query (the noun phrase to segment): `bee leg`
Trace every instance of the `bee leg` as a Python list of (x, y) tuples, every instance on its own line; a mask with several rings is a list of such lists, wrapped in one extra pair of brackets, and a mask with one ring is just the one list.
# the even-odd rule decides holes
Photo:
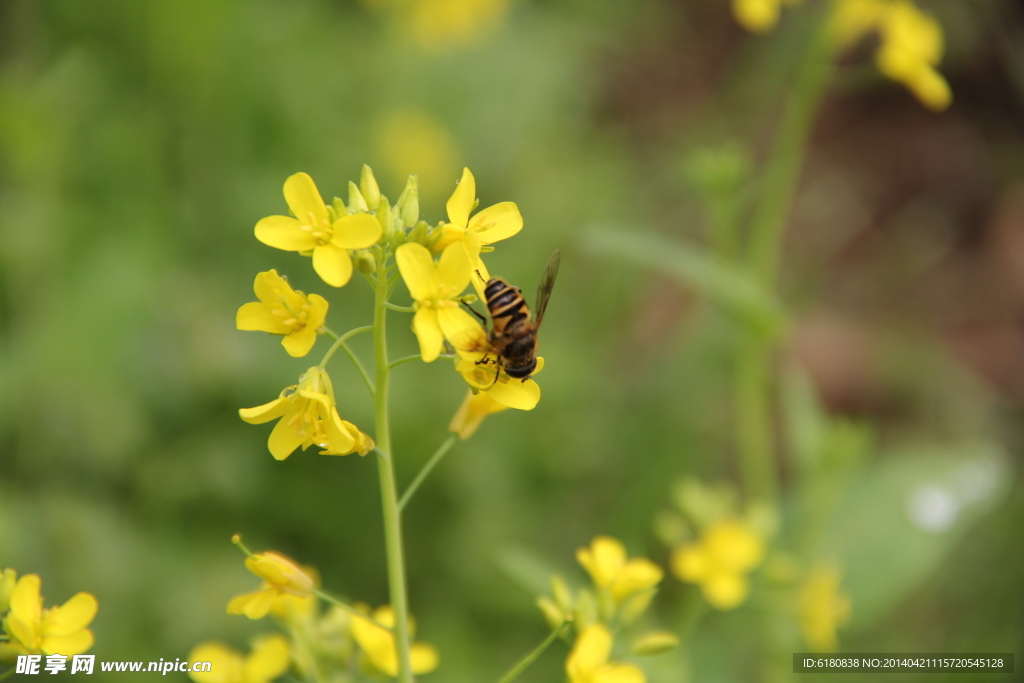
[(460, 303), (472, 314), (479, 319), (486, 329), (487, 327), (487, 318), (481, 314), (463, 299), (459, 299)]
[(488, 388), (492, 387), (498, 382), (500, 375), (501, 366), (495, 360), (496, 370), (494, 379), (492, 383)]

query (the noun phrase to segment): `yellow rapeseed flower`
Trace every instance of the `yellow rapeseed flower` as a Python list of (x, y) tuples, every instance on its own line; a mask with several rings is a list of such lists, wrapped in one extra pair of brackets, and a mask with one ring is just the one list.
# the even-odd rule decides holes
[(498, 402), (491, 397), (488, 392), (481, 391), (475, 394), (470, 390), (455, 414), (449, 426), (449, 430), (464, 440), (470, 438), (487, 416), (509, 409), (509, 406)]
[(312, 255), (314, 269), (327, 284), (337, 287), (344, 286), (351, 277), (353, 266), (348, 250), (371, 247), (380, 237), (383, 231), (375, 217), (367, 212), (332, 217), (311, 177), (305, 173), (298, 173), (289, 177), (284, 184), (285, 199), (294, 217), (272, 216), (264, 218), (256, 224), (255, 233), (258, 240), (270, 247)]
[[(354, 616), (351, 625), (352, 635), (374, 669), (393, 677), (398, 675), (398, 658), (397, 649), (393, 633), (381, 626), (392, 628), (395, 623), (394, 614), (391, 606), (382, 606), (375, 610), (371, 616), (373, 621)], [(412, 643), (410, 647), (411, 666), (413, 673), (424, 674), (435, 670), (439, 664), (439, 654), (434, 646), (424, 643)], [(410, 619), (410, 639), (414, 635), (415, 623)], [(369, 608), (364, 605), (356, 605), (364, 613), (369, 613)]]
[(321, 455), (345, 455), (357, 452), (362, 456), (374, 448), (374, 442), (351, 423), (341, 419), (337, 411), (333, 389), (326, 371), (315, 365), (300, 377), (300, 383), (286, 388), (277, 399), (257, 407), (239, 409), (240, 418), (251, 424), (261, 424), (280, 418), (268, 440), (268, 448), (276, 460), (286, 459), (300, 445), (304, 450), (313, 444), (322, 448)]
[(10, 597), (17, 582), (17, 572), (13, 569), (8, 568), (0, 572), (0, 616), (8, 611), (10, 604)]
[(497, 203), (470, 216), (477, 203), (475, 178), (468, 168), (464, 168), (462, 177), (446, 205), (449, 222), (438, 225), (437, 241), (432, 244), (432, 251), (437, 252), (456, 242), (462, 243), (473, 271), (479, 271), (481, 277), (472, 279), (474, 286), (483, 298), (482, 286), (489, 278), (489, 274), (480, 256), (483, 245), (489, 245), (516, 235), (523, 228), (523, 220), (516, 203), (508, 201)]
[(418, 243), (409, 242), (398, 247), (395, 256), (399, 270), (415, 303), (415, 313), (412, 326), (418, 340), (422, 358), (426, 363), (435, 360), (440, 354), (446, 337), (457, 348), (473, 340), (481, 340), (484, 336), (483, 328), (471, 315), (461, 308), (458, 299), (469, 284), (471, 275), (470, 264), (464, 249), (460, 244), (452, 244), (442, 252), (439, 262), (435, 264), (429, 250)]
[(804, 641), (813, 652), (835, 652), (838, 647), (837, 629), (847, 621), (849, 617), (851, 604), (849, 596), (840, 590), (841, 574), (836, 567), (828, 565), (818, 565), (812, 569), (800, 589), (798, 600), (799, 618)]
[(265, 616), (274, 605), (275, 601), (283, 596), (293, 596), (301, 599), (310, 596), (315, 584), (312, 574), (300, 567), (292, 560), (276, 552), (270, 551), (253, 555), (245, 560), (245, 567), (264, 581), (259, 590), (233, 598), (228, 605), (227, 612), (231, 614), (243, 614), (252, 619), (259, 619)]
[(189, 672), (190, 678), (197, 683), (267, 683), (279, 677), (288, 670), (290, 659), (290, 646), (288, 640), (280, 635), (275, 634), (258, 638), (253, 641), (251, 654), (245, 656), (228, 646), (215, 641), (202, 643), (193, 648), (188, 657), (189, 662), (211, 662), (211, 670), (207, 672)]
[(584, 629), (577, 639), (566, 661), (566, 670), (570, 683), (645, 683), (646, 678), (642, 670), (633, 665), (609, 661), (613, 643), (612, 633), (603, 625), (595, 624)]
[(768, 31), (775, 27), (778, 22), (782, 4), (796, 4), (802, 0), (733, 0), (732, 5), (733, 14), (738, 23), (751, 32), (760, 33)]
[[(40, 594), (41, 580), (37, 574), (27, 574), (17, 580), (9, 594), (9, 611), (3, 621), (3, 628), (9, 640), (0, 652), (0, 656), (9, 659), (18, 654), (59, 654), (69, 656), (85, 653), (94, 643), (93, 633), (87, 628), (94, 618), (98, 608), (97, 600), (89, 593), (79, 592), (61, 606), (43, 609), (43, 599)], [(4, 578), (6, 583), (14, 570), (6, 570)]]
[(871, 32), (877, 32), (880, 39), (874, 62), (883, 75), (904, 85), (926, 106), (937, 111), (947, 108), (952, 103), (952, 93), (946, 80), (936, 69), (941, 59), (944, 49), (942, 28), (934, 17), (920, 9), (910, 0), (839, 0), (833, 18), (833, 29), (840, 44), (851, 44)]
[(292, 288), (286, 279), (273, 270), (258, 273), (254, 282), (254, 291), (259, 301), (244, 304), (236, 313), (236, 325), (239, 330), (262, 331), (277, 335), (283, 335), (282, 345), (292, 357), (303, 357), (310, 351), (323, 327), (329, 303), (322, 297), (316, 294), (307, 295)]
[(576, 558), (592, 578), (594, 583), (599, 589), (608, 590), (616, 603), (620, 603), (634, 595), (652, 589), (662, 580), (664, 572), (660, 567), (644, 557), (628, 559), (625, 547), (619, 540), (608, 536), (598, 536), (593, 539), (589, 547), (577, 549)]
[(499, 23), (507, 10), (510, 0), (363, 0), (367, 5), (383, 9), (390, 9), (394, 15), (399, 28), (410, 36), (420, 47), (430, 50), (441, 50), (480, 41)]
[(747, 525), (737, 519), (726, 519), (715, 524), (705, 531), (697, 542), (684, 545), (673, 552), (671, 564), (674, 573), (682, 581), (698, 584), (705, 598), (711, 606), (723, 610), (733, 609), (742, 603), (749, 594), (749, 582), (746, 575), (760, 564), (765, 554), (765, 542)]

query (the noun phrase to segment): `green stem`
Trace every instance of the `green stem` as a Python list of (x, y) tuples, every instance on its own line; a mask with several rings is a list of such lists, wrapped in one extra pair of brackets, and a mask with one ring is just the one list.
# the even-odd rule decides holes
[(375, 392), (374, 385), (365, 367), (351, 348), (345, 342), (350, 338), (358, 334), (369, 331), (374, 330), (374, 326), (364, 326), (351, 330), (340, 337), (328, 329), (325, 332), (336, 340), (325, 355), (320, 364), (324, 368), (339, 347), (344, 351), (351, 361), (360, 375), (372, 397)]
[(499, 683), (510, 683), (516, 679), (525, 670), (557, 639), (565, 628), (570, 623), (571, 619), (567, 618), (562, 624), (555, 628), (543, 642), (519, 661), (504, 677), (500, 679)]
[(1, 674), (0, 675), (0, 681), (4, 680), (9, 677), (15, 672), (15, 668), (13, 666), (12, 668), (5, 672)]
[(773, 505), (777, 498), (777, 475), (772, 444), (773, 436), (771, 424), (770, 369), (771, 351), (770, 344), (759, 338), (743, 340), (735, 366), (736, 421), (738, 430), (737, 443), (741, 474), (745, 492), (749, 499)]
[(362, 619), (388, 631), (393, 631), (394, 629), (384, 625), (344, 602), (319, 589), (313, 589), (311, 592), (332, 605), (336, 606), (352, 615)]
[(385, 266), (386, 257), (383, 253), (378, 256), (377, 281), (375, 288), (374, 339), (376, 374), (376, 385), (374, 393), (377, 458), (379, 471), (390, 599), (394, 615), (394, 633), (398, 657), (399, 683), (412, 683), (409, 627), (400, 513), (397, 497), (389, 422), (388, 399), (388, 383), (389, 371), (386, 346), (387, 278)]
[(416, 354), (407, 356), (389, 363), (389, 370), (403, 364), (417, 360), (422, 358), (421, 354)]
[(401, 306), (393, 304), (389, 302), (385, 302), (385, 307), (391, 310), (401, 312), (410, 313), (415, 312), (415, 308), (408, 306)]
[(758, 279), (769, 288), (773, 287), (777, 271), (782, 233), (789, 214), (798, 181), (808, 139), (825, 86), (833, 69), (834, 49), (835, 42), (830, 30), (827, 7), (805, 50), (792, 92), (786, 105), (759, 192), (759, 199), (750, 226), (750, 262)]
[(424, 466), (400, 498), (398, 505), (401, 512), (422, 483), (452, 446), (456, 442), (457, 436), (453, 434), (447, 439)]

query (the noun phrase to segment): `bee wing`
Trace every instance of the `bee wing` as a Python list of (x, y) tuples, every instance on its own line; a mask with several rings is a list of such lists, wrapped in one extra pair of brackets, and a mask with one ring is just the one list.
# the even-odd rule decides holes
[(544, 316), (558, 272), (560, 263), (560, 251), (556, 249), (550, 257), (538, 288), (536, 304), (534, 309), (536, 317), (536, 325), (539, 327)]

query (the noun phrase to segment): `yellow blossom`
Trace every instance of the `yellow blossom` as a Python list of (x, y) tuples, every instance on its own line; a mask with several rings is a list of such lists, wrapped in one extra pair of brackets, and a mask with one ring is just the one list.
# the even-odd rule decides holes
[(321, 455), (345, 455), (357, 452), (362, 456), (374, 448), (374, 442), (351, 423), (341, 419), (337, 411), (334, 395), (329, 376), (322, 368), (316, 366), (308, 369), (300, 379), (300, 383), (286, 388), (277, 399), (257, 407), (240, 409), (239, 414), (244, 421), (253, 424), (261, 424), (280, 418), (268, 440), (268, 448), (276, 460), (286, 459), (300, 445), (304, 450), (313, 444), (322, 448)]
[(945, 109), (951, 104), (952, 94), (948, 84), (936, 68), (941, 59), (944, 48), (942, 29), (934, 17), (920, 9), (911, 0), (840, 0), (833, 16), (833, 30), (840, 44), (851, 44), (868, 33), (876, 31), (880, 39), (874, 62), (883, 75), (904, 85), (926, 106), (937, 111)]
[(310, 596), (315, 584), (313, 576), (290, 559), (273, 551), (269, 551), (248, 557), (245, 561), (246, 568), (263, 580), (263, 584), (259, 590), (233, 598), (227, 608), (229, 614), (243, 614), (252, 619), (263, 618), (274, 605), (275, 600), (283, 596), (291, 596), (302, 598)]
[[(541, 395), (539, 385), (532, 379), (510, 378), (491, 353), (460, 349), (456, 369), (471, 388), (471, 391), (486, 392), (495, 401), (505, 406), (521, 410), (532, 410), (538, 403)], [(544, 367), (544, 357), (538, 357), (536, 367), (531, 376), (538, 374)]]
[(430, 50), (441, 50), (482, 40), (493, 27), (503, 18), (510, 0), (364, 0), (365, 4), (383, 9), (391, 9), (401, 30), (409, 34), (420, 47)]
[(483, 299), (482, 286), (490, 277), (480, 255), (483, 246), (508, 238), (518, 233), (523, 228), (523, 219), (515, 202), (500, 202), (470, 216), (477, 203), (475, 179), (468, 168), (464, 168), (462, 177), (446, 205), (449, 222), (438, 225), (437, 241), (432, 244), (433, 251), (437, 252), (456, 242), (462, 242), (473, 271), (481, 273), (479, 278), (473, 278), (473, 283)]
[(589, 547), (577, 549), (576, 558), (591, 577), (595, 585), (600, 589), (609, 590), (613, 599), (619, 603), (634, 595), (653, 588), (663, 579), (663, 570), (651, 561), (643, 557), (627, 559), (625, 546), (617, 539), (607, 536), (598, 536), (593, 539)]
[(566, 661), (566, 670), (570, 683), (645, 683), (646, 678), (642, 670), (633, 665), (609, 661), (613, 643), (612, 633), (602, 624), (595, 624), (587, 627), (580, 633)]
[(487, 416), (509, 409), (509, 407), (493, 399), (488, 392), (479, 392), (475, 394), (470, 390), (454, 416), (449, 426), (449, 430), (457, 435), (463, 440), (470, 438)]
[(749, 582), (746, 575), (760, 564), (765, 554), (765, 542), (748, 526), (737, 519), (726, 519), (715, 524), (705, 531), (697, 542), (684, 545), (674, 551), (671, 561), (673, 572), (682, 581), (698, 584), (705, 598), (713, 607), (723, 610), (733, 609), (743, 602), (749, 593)]
[[(87, 628), (95, 616), (98, 606), (95, 597), (83, 591), (75, 595), (61, 606), (43, 609), (43, 600), (40, 594), (41, 580), (37, 574), (27, 574), (17, 580), (9, 594), (9, 611), (3, 621), (3, 628), (9, 640), (2, 652), (3, 658), (11, 658), (18, 654), (59, 654), (69, 656), (85, 653), (94, 643), (93, 633)], [(3, 574), (6, 581), (9, 573), (14, 570), (8, 570)]]
[(0, 616), (8, 611), (10, 604), (10, 597), (17, 582), (17, 574), (15, 570), (8, 568), (0, 572)]
[(738, 23), (751, 32), (760, 33), (768, 31), (775, 27), (778, 21), (782, 4), (796, 4), (802, 0), (733, 0), (732, 5), (733, 14)]
[(395, 258), (402, 276), (413, 299), (415, 310), (412, 326), (418, 340), (422, 358), (426, 363), (435, 360), (442, 350), (445, 337), (457, 347), (473, 339), (482, 339), (484, 334), (481, 326), (471, 315), (461, 308), (458, 299), (470, 282), (470, 264), (462, 245), (453, 244), (444, 250), (438, 263), (434, 263), (430, 251), (418, 243), (402, 244), (396, 251)]
[(800, 589), (798, 601), (799, 615), (802, 634), (807, 646), (814, 652), (834, 652), (838, 649), (837, 628), (846, 622), (849, 617), (851, 604), (848, 595), (840, 590), (841, 576), (838, 568), (828, 565), (818, 565), (812, 569)]
[[(393, 611), (390, 606), (381, 606), (371, 614), (372, 620), (354, 617), (351, 626), (353, 636), (374, 669), (393, 677), (398, 675), (398, 658), (397, 649), (393, 633), (381, 626), (392, 628), (395, 623)], [(420, 674), (428, 673), (436, 669), (439, 663), (439, 654), (433, 646), (425, 643), (412, 643), (410, 647), (411, 666), (413, 673)], [(414, 635), (415, 623), (410, 619), (410, 638)], [(357, 605), (361, 612), (368, 613), (369, 609), (364, 605)]]
[(259, 301), (245, 304), (237, 310), (236, 325), (239, 330), (260, 331), (283, 336), (282, 345), (292, 357), (304, 357), (312, 348), (325, 321), (328, 303), (324, 298), (316, 294), (307, 295), (292, 288), (289, 283), (274, 270), (257, 274), (254, 284), (254, 291)]
[(326, 283), (336, 287), (344, 286), (351, 277), (353, 266), (348, 250), (369, 248), (381, 237), (382, 229), (375, 217), (365, 212), (333, 217), (311, 177), (303, 172), (289, 176), (284, 185), (284, 196), (294, 217), (272, 216), (260, 220), (255, 227), (255, 234), (258, 240), (269, 246), (287, 251), (295, 251), (312, 255), (314, 269)]
[(199, 644), (189, 653), (188, 662), (211, 662), (211, 670), (206, 672), (189, 672), (190, 678), (197, 683), (266, 683), (279, 677), (288, 670), (290, 658), (290, 647), (287, 639), (276, 634), (257, 638), (253, 641), (251, 654), (245, 656), (226, 645), (213, 641)]

